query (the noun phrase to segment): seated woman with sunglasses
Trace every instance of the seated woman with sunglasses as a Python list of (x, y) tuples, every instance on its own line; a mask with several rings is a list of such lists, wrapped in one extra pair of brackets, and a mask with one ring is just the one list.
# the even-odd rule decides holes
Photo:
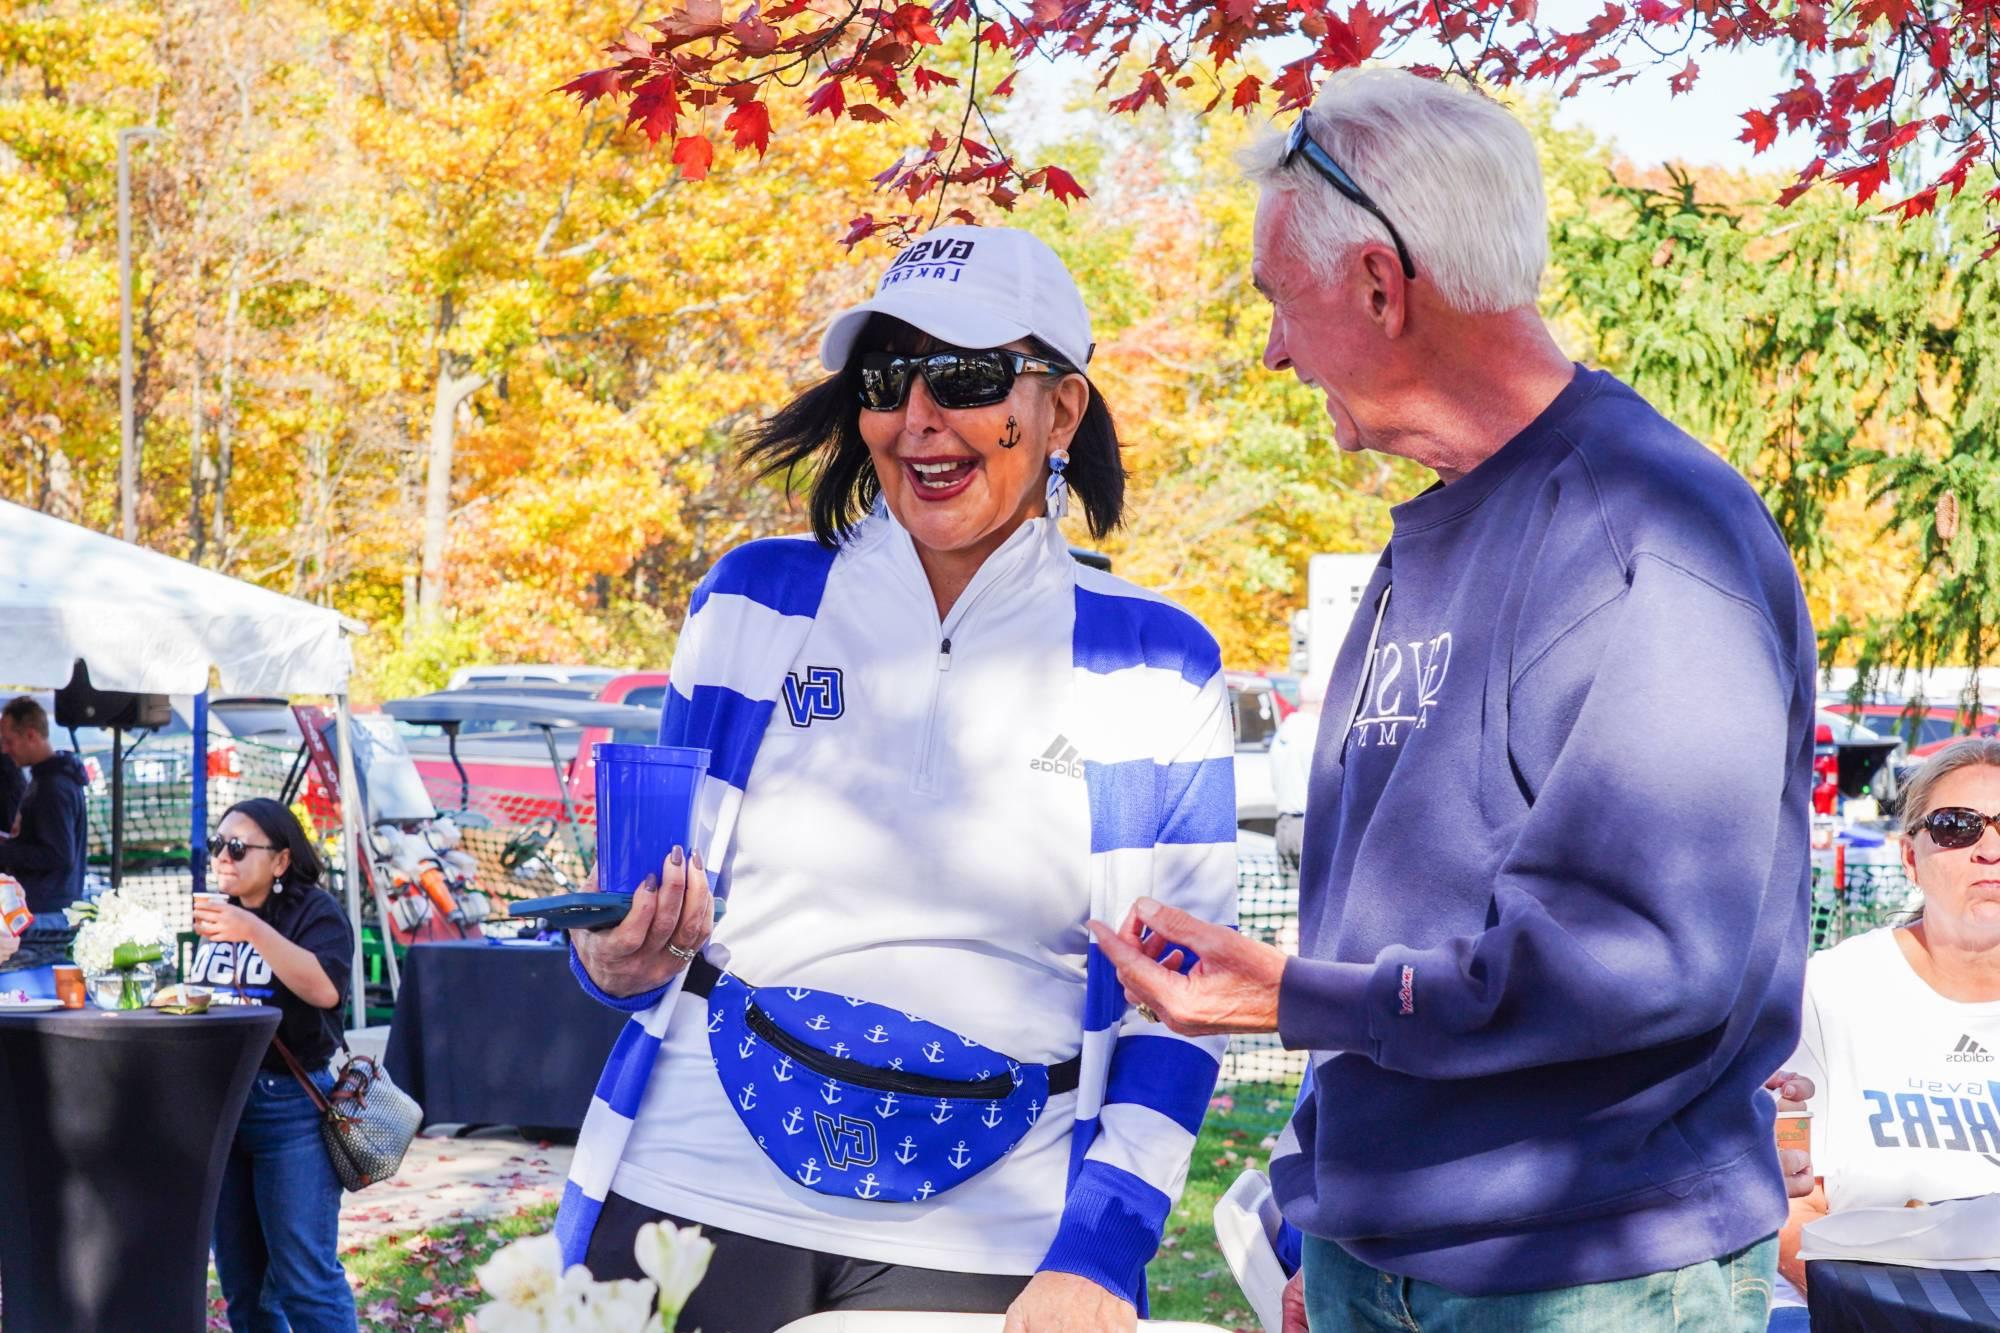
[(276, 1046), (280, 1041), (325, 1094), (334, 1082), (328, 1067), (337, 1046), (338, 1014), (350, 981), (353, 936), (344, 910), (320, 884), (321, 863), (294, 814), (275, 799), (240, 801), (225, 813), (211, 842), (213, 886), (228, 898), (196, 897), (193, 930), (203, 938), (188, 980), (282, 1010), (274, 1045), (264, 1053), (225, 1165), (214, 1236), (216, 1266), (233, 1333), (288, 1327), (296, 1333), (352, 1333), (357, 1325), (352, 1293), (337, 1254), (341, 1187), (319, 1133), (319, 1112)]
[[(698, 588), (674, 657), (661, 741), (712, 750), (694, 858), (676, 854), (619, 927), (572, 934), (579, 974), (597, 997), (635, 1014), (598, 1087), (556, 1229), (566, 1256), (602, 1277), (635, 1277), (634, 1232), (657, 1218), (698, 1223), (719, 1247), (680, 1327), (756, 1333), (826, 1310), (1008, 1312), (1008, 1330), (1128, 1330), (1213, 1086), (1222, 1039), (1184, 1039), (1132, 1008), (1085, 928), (1151, 896), (1213, 921), (1235, 919), (1233, 750), (1218, 648), (1198, 622), (1158, 597), (1074, 562), (1058, 521), (1072, 493), (1096, 536), (1120, 522), (1124, 477), (1110, 411), (1083, 372), (1093, 346), (1081, 295), (1053, 251), (1025, 232), (952, 226), (903, 250), (869, 302), (836, 318), (821, 347), (827, 377), (760, 425), (747, 456), (768, 472), (810, 474), (813, 536), (756, 541), (725, 555)], [(730, 908), (710, 940), (709, 875)]]
[(2000, 740), (1968, 738), (1932, 756), (1908, 780), (1901, 819), (1904, 863), (1923, 898), (1921, 915), (1911, 925), (1874, 930), (1816, 955), (1808, 965), (1800, 1047), (1789, 1067), (1814, 1082), (1811, 1157), (1820, 1182), (1810, 1196), (1794, 1199), (1780, 1243), (1780, 1294), (1771, 1327), (1804, 1329), (1805, 1267), (1798, 1257), (1802, 1226), (1836, 1209), (1946, 1200), (2000, 1189), (2000, 1089), (1994, 1056), (2000, 1055)]

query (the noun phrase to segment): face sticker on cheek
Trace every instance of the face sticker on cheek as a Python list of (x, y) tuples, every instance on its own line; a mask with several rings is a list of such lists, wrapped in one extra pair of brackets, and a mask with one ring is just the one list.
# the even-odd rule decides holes
[(1001, 448), (1011, 449), (1017, 446), (1020, 441), (1020, 434), (1016, 416), (1010, 415), (1007, 420), (1005, 433), (998, 442)]

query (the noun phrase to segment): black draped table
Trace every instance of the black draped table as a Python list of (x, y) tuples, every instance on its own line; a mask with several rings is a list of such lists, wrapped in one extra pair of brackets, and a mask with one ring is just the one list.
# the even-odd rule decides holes
[(408, 951), (385, 1057), (390, 1076), (422, 1105), (426, 1124), (503, 1124), (573, 1130), (580, 1128), (598, 1078), (627, 1016), (585, 996), (569, 969), (566, 944), (502, 945), (471, 941), (418, 944)]
[(84, 1010), (0, 1015), (0, 1326), (8, 1333), (123, 1333), (127, 1330), (198, 1333), (205, 1329), (208, 1258), (223, 1167), (252, 1079), (280, 1019), (276, 1008), (233, 1006), (199, 1015)]
[(1935, 1270), (1853, 1261), (1811, 1261), (1807, 1267), (1807, 1294), (1813, 1333), (1923, 1333), (2000, 1329), (2000, 1272)]

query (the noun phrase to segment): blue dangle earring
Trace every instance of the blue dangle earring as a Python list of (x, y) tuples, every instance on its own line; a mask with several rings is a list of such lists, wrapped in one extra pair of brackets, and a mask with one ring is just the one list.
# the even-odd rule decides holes
[(1069, 488), (1064, 475), (1070, 460), (1067, 451), (1059, 449), (1049, 453), (1048, 462), (1050, 473), (1047, 485), (1047, 511), (1052, 519), (1061, 520), (1068, 512)]

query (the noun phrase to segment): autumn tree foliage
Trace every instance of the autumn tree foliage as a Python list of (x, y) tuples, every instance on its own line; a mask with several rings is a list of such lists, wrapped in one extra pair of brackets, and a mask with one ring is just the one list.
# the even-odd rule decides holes
[[(717, 0), (686, 0), (609, 48), (613, 61), (562, 85), (586, 105), (610, 98), (650, 139), (665, 143), (690, 179), (709, 171), (717, 150), (763, 154), (774, 102), (802, 104), (810, 116), (882, 124), (887, 164), (875, 179), (892, 205), (857, 216), (845, 239), (851, 244), (886, 227), (900, 235), (945, 216), (970, 218), (964, 200), (981, 195), (1004, 209), (1029, 190), (1067, 201), (1086, 193), (1063, 165), (1020, 161), (997, 142), (988, 116), (1015, 92), (1014, 68), (1031, 57), (1066, 56), (1092, 65), (1106, 111), (1133, 114), (1188, 93), (1206, 110), (1289, 112), (1307, 105), (1324, 74), (1372, 60), (1395, 60), (1439, 76), (1451, 72), (1491, 89), (1547, 89), (1565, 97), (1588, 85), (1621, 86), (1652, 66), (1666, 69), (1673, 94), (1744, 99), (1742, 140), (1761, 152), (1791, 130), (1809, 134), (1817, 152), (1782, 195), (1785, 202), (1823, 183), (1847, 189), (1858, 204), (1880, 203), (1896, 163), (1908, 160), (1917, 185), (1890, 206), (1904, 219), (1922, 216), (1966, 188), (1972, 166), (1995, 157), (1996, 0), (1608, 0), (1593, 18), (1570, 30), (1538, 22), (1538, 0), (1222, 0), (936, 0), (753, 0), (738, 11)], [(1785, 55), (1792, 80), (1776, 89), (1714, 88), (1703, 82), (1700, 62), (1709, 52), (1768, 47)], [(955, 130), (910, 131), (907, 110), (927, 102), (962, 109)], [(965, 79), (939, 65), (938, 52), (957, 33), (969, 38), (975, 63)], [(980, 84), (977, 58), (1004, 63), (1006, 77)], [(1262, 61), (1271, 52), (1286, 52), (1275, 74)]]

